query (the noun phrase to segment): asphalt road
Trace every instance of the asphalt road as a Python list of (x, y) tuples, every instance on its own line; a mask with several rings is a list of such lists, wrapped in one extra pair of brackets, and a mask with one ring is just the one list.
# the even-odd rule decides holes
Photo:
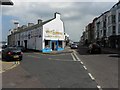
[(83, 67), (83, 65), (79, 62), (81, 61), (75, 60), (75, 59), (74, 55), (70, 53), (55, 55), (49, 55), (36, 53), (30, 52), (28, 53), (24, 53), (24, 57), (23, 60), (20, 65), (15, 68), (3, 73), (2, 78), (3, 76), (3, 88), (97, 88), (97, 83), (93, 80), (92, 80), (88, 74), (88, 70), (87, 72)]
[(77, 53), (78, 56), (87, 68), (90, 73), (92, 73), (92, 74), (94, 77), (97, 83), (103, 88), (118, 88), (118, 60), (120, 59), (119, 56), (118, 58), (116, 54), (107, 52), (103, 52), (105, 51), (103, 50), (102, 54), (89, 54), (85, 52), (87, 52), (87, 48), (85, 47), (83, 47), (81, 46), (78, 51), (78, 55)]

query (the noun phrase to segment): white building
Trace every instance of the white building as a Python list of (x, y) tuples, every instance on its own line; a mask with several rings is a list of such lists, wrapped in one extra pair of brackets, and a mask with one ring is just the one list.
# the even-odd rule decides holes
[(65, 43), (64, 26), (63, 22), (60, 17), (60, 13), (55, 13), (53, 18), (44, 22), (41, 21), (43, 20), (38, 20), (38, 24), (34, 25), (35, 24), (30, 24), (29, 22), (28, 27), (21, 27), (16, 30), (18, 31), (15, 31), (11, 34), (8, 36), (8, 44), (13, 46), (14, 45), (19, 46), (23, 46), (28, 49), (38, 50), (44, 52), (49, 52), (54, 50), (58, 51), (60, 50), (64, 50)]
[(120, 4), (118, 4), (118, 9), (116, 11), (116, 35), (120, 35)]

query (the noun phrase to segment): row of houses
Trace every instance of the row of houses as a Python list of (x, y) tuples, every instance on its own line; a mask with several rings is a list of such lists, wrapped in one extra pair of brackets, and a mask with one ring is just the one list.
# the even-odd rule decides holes
[(81, 41), (79, 41), (83, 44), (86, 44), (87, 45), (92, 42), (96, 42), (105, 47), (116, 48), (120, 48), (120, 1), (117, 3), (109, 10), (100, 15), (100, 16), (93, 19), (92, 23), (90, 23), (86, 26), (85, 30), (82, 34), (81, 39), (80, 37)]
[(23, 46), (28, 49), (38, 50), (44, 52), (50, 52), (55, 50), (57, 51), (64, 50), (66, 42), (66, 40), (68, 37), (69, 36), (65, 34), (64, 25), (63, 21), (62, 21), (60, 16), (61, 14), (56, 12), (55, 14), (54, 12), (54, 16), (53, 18), (46, 21), (41, 21), (43, 20), (39, 19), (37, 24), (32, 23), (28, 23), (28, 25), (24, 25), (20, 27), (19, 28), (19, 23), (17, 22), (15, 22), (16, 28), (10, 30), (10, 34), (8, 36), (8, 45), (11, 46)]

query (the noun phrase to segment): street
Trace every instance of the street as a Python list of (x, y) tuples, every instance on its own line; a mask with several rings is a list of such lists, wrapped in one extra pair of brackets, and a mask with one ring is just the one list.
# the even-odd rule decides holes
[(12, 69), (2, 73), (3, 81), (3, 88), (97, 88), (118, 88), (118, 58), (114, 57), (111, 56), (116, 54), (101, 54), (91, 55), (86, 53), (86, 48), (82, 47), (81, 49), (80, 47), (80, 51), (76, 50), (72, 50), (74, 51), (73, 53), (69, 53), (53, 54), (44, 54), (37, 52), (25, 52), (23, 57), (25, 57), (23, 59), (18, 66)]
[[(80, 63), (79, 61), (73, 60), (71, 53), (62, 54), (54, 55), (50, 55), (35, 53), (32, 52), (28, 53), (24, 53), (24, 57), (23, 60), (20, 65), (13, 69), (3, 73), (3, 88), (39, 88), (97, 88), (97, 86), (96, 82), (92, 80), (88, 74), (88, 73), (83, 67)], [(9, 79), (6, 79), (7, 78)], [(25, 82), (27, 83), (24, 83)]]
[(92, 74), (96, 80), (97, 83), (103, 88), (118, 88), (118, 61), (119, 57), (116, 56), (119, 54), (115, 53), (111, 53), (111, 50), (110, 52), (106, 52), (106, 50), (102, 49), (102, 54), (90, 54), (86, 53), (87, 49), (86, 47), (80, 47), (78, 51), (80, 53), (78, 54), (77, 54), (81, 60), (82, 62), (83, 60), (84, 64), (87, 68), (90, 73), (92, 73)]

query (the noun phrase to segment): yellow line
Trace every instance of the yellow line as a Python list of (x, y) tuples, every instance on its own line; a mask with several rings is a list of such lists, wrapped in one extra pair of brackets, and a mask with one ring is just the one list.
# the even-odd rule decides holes
[(5, 72), (14, 68), (18, 66), (20, 63), (19, 61), (16, 61), (15, 64), (14, 64), (8, 68), (1, 71), (0, 72), (1, 73)]

